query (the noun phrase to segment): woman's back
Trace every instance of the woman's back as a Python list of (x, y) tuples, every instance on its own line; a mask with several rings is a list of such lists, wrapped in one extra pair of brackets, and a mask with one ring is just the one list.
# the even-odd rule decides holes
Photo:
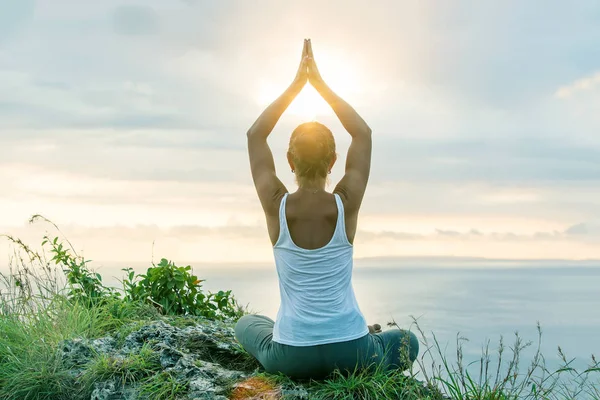
[[(338, 209), (335, 198), (333, 194), (325, 191), (310, 191), (298, 190), (297, 192), (289, 194), (286, 200), (286, 220), (293, 243), (302, 248), (307, 249), (317, 249), (323, 247), (329, 243), (334, 233), (338, 217)], [(273, 232), (273, 245), (279, 237), (280, 222), (279, 218), (273, 219), (268, 229)]]
[(291, 196), (287, 194), (281, 199), (279, 215), (280, 226), (278, 239), (274, 247), (275, 262), (279, 279), (281, 302), (273, 333), (273, 341), (294, 346), (307, 346), (348, 341), (364, 336), (368, 333), (368, 327), (357, 303), (352, 286), (353, 248), (346, 235), (343, 204), (339, 195), (333, 195), (335, 210), (320, 210), (310, 213), (310, 209), (301, 210), (310, 214), (309, 221), (297, 221), (306, 234), (315, 233), (320, 225), (327, 225), (328, 216), (335, 215), (333, 231), (329, 236), (323, 235), (313, 250), (300, 246), (293, 239), (288, 226), (287, 201)]

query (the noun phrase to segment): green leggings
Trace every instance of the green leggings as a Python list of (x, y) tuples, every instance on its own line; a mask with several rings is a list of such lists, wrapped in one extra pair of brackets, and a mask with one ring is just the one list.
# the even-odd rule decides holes
[(405, 370), (409, 368), (417, 357), (419, 346), (418, 340), (412, 332), (396, 329), (391, 329), (381, 333), (369, 334), (354, 340), (329, 344), (299, 347), (282, 344), (272, 341), (274, 321), (263, 315), (246, 315), (237, 322), (235, 329), (235, 336), (245, 350), (257, 359), (267, 373), (282, 373), (292, 378), (299, 379), (323, 379), (336, 369), (345, 372), (368, 368), (380, 365), (387, 371), (398, 369)]

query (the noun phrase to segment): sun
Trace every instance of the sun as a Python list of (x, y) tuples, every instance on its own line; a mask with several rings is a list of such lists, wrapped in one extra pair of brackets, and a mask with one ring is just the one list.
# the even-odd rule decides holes
[[(307, 84), (293, 102), (291, 103), (286, 112), (299, 117), (304, 120), (309, 121), (313, 121), (319, 116), (326, 115), (332, 112), (330, 107), (310, 84)], [(282, 93), (282, 89), (274, 85), (264, 84), (261, 89), (258, 101), (261, 106), (266, 107)]]
[[(355, 68), (340, 54), (335, 54), (337, 52), (324, 50), (321, 55), (316, 58), (320, 72), (328, 86), (343, 98), (359, 94), (359, 77)], [(310, 121), (314, 120), (318, 117), (328, 115), (333, 113), (331, 108), (308, 82), (301, 92), (292, 103), (289, 107), (286, 112), (299, 117), (306, 121)], [(285, 86), (276, 85), (273, 81), (263, 81), (259, 88), (257, 101), (261, 106), (266, 107), (282, 93)]]

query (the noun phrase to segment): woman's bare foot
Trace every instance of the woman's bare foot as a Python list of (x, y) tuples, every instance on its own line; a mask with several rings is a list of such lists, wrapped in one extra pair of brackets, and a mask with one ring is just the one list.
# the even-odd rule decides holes
[(380, 333), (382, 332), (381, 327), (379, 324), (373, 324), (375, 325), (370, 325), (368, 326), (369, 330), (369, 333), (372, 334), (376, 333)]

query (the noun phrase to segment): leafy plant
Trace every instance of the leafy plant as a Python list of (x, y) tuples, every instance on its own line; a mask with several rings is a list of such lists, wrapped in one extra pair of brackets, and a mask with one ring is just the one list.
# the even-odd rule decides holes
[[(166, 259), (161, 259), (160, 263), (148, 269), (146, 274), (137, 274), (130, 268), (122, 269), (128, 274), (122, 281), (124, 295), (122, 301), (126, 303), (136, 303), (153, 304), (162, 314), (200, 316), (211, 319), (240, 318), (245, 312), (238, 304), (230, 291), (220, 291), (216, 293), (204, 293), (200, 284), (204, 281), (192, 274), (190, 266), (181, 267)], [(63, 272), (67, 285), (65, 289), (67, 298), (90, 306), (110, 302), (109, 300), (121, 299), (121, 291), (103, 284), (101, 275), (87, 267), (90, 261), (78, 255), (69, 241), (65, 239), (66, 244), (57, 237), (52, 238), (45, 234), (41, 247), (49, 246), (52, 257), (47, 264), (53, 264)], [(22, 292), (31, 292), (27, 278), (20, 275), (11, 278), (13, 286)], [(42, 262), (42, 258), (19, 241), (13, 240), (16, 244), (21, 244), (33, 258)], [(31, 222), (41, 219), (51, 224), (60, 232), (57, 226), (42, 216), (37, 215), (32, 217)]]
[(128, 274), (122, 282), (126, 300), (133, 301), (151, 302), (159, 308), (164, 314), (179, 315), (191, 315), (200, 316), (212, 319), (238, 318), (243, 314), (230, 291), (223, 291), (205, 294), (202, 290), (201, 281), (196, 275), (192, 274), (190, 266), (180, 267), (168, 260), (163, 258), (158, 265), (149, 268), (145, 274), (136, 275), (131, 268), (122, 269)]
[(72, 248), (70, 249), (61, 242), (57, 236), (53, 239), (45, 235), (43, 239), (42, 246), (49, 244), (51, 254), (53, 254), (51, 261), (62, 268), (68, 283), (69, 287), (67, 295), (69, 299), (78, 301), (83, 300), (89, 303), (95, 304), (99, 301), (105, 300), (108, 298), (115, 298), (120, 296), (119, 292), (113, 288), (105, 287), (102, 282), (102, 276), (88, 269), (87, 264), (89, 261), (77, 255)]

